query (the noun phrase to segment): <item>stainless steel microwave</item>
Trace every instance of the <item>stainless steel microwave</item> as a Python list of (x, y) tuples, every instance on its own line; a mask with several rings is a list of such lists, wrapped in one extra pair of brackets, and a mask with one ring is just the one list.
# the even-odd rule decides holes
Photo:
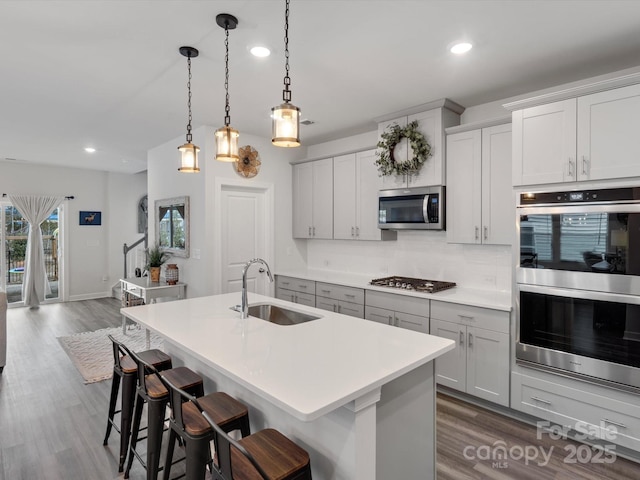
[(445, 230), (445, 186), (430, 186), (428, 187), (420, 187), (380, 190), (378, 195), (379, 207), (378, 227), (382, 229), (397, 230), (404, 229), (427, 230)]

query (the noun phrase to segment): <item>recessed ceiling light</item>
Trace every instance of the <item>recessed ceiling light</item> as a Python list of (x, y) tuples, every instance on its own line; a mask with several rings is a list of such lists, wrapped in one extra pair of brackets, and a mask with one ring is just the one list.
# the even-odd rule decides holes
[(472, 44), (467, 42), (462, 42), (454, 45), (450, 48), (450, 51), (455, 54), (460, 55), (466, 53), (472, 49)]
[(89, 153), (93, 153), (97, 150), (95, 148), (91, 147), (85, 147), (85, 152)]
[(262, 46), (255, 46), (250, 48), (250, 53), (253, 55), (257, 57), (265, 57), (269, 56), (271, 52), (269, 48)]

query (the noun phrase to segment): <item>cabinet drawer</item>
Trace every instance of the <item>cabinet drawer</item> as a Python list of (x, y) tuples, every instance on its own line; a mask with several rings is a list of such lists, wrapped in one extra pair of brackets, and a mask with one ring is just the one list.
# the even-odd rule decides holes
[(530, 414), (577, 430), (588, 440), (587, 436), (601, 438), (608, 444), (614, 443), (636, 450), (640, 450), (640, 407), (630, 404), (583, 392), (556, 384), (528, 377), (521, 377), (522, 381), (519, 385), (519, 404), (513, 407)]
[(400, 312), (427, 317), (429, 316), (429, 299), (420, 298), (404, 295), (388, 293), (371, 290), (367, 290), (366, 295), (365, 302), (367, 306), (376, 307), (391, 310), (396, 312)]
[(278, 287), (299, 292), (302, 292), (310, 294), (315, 295), (315, 286), (316, 282), (311, 280), (299, 279), (299, 278), (283, 276), (278, 275), (276, 278), (276, 287)]
[(301, 304), (312, 307), (316, 307), (316, 299), (315, 295), (302, 292), (294, 292), (294, 299), (295, 303)]
[(467, 325), (505, 333), (509, 333), (509, 320), (510, 316), (509, 312), (465, 305), (438, 301), (431, 301), (431, 318)]
[(341, 300), (354, 303), (364, 304), (364, 290), (359, 288), (349, 287), (339, 285), (317, 282), (316, 287), (316, 293), (317, 295), (337, 300)]

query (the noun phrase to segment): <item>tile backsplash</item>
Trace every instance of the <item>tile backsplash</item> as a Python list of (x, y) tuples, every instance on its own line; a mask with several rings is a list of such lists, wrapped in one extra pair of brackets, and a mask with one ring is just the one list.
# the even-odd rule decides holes
[(328, 270), (368, 275), (374, 278), (392, 275), (399, 275), (436, 280), (452, 281), (463, 287), (491, 290), (511, 291), (512, 259), (511, 246), (448, 244), (446, 240), (446, 232), (400, 231), (397, 241), (378, 242), (338, 240), (309, 240), (307, 246), (307, 267), (311, 269)]

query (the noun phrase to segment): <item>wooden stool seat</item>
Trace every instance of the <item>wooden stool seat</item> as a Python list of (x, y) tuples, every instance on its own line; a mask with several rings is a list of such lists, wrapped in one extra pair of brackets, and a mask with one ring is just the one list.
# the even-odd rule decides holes
[[(175, 385), (180, 385), (180, 388), (187, 390), (191, 390), (195, 385), (202, 385), (202, 377), (187, 367), (177, 367), (172, 369), (163, 371), (167, 378)], [(166, 387), (162, 383), (160, 379), (154, 374), (150, 374), (145, 377), (146, 388), (146, 392), (148, 396), (154, 399), (158, 399), (169, 395), (169, 393)]]
[[(215, 422), (225, 431), (241, 430), (243, 436), (249, 435), (248, 416), (248, 408), (243, 404), (227, 394), (223, 392), (215, 392), (197, 399), (203, 408), (207, 411)], [(212, 433), (212, 428), (193, 403), (187, 402), (182, 404), (182, 414), (184, 426), (184, 430), (190, 435), (195, 436), (200, 436)], [(246, 426), (241, 425), (243, 419), (247, 419)]]
[[(267, 428), (244, 438), (237, 440), (253, 457), (263, 470), (269, 480), (286, 480), (302, 478), (310, 478), (310, 459), (307, 452), (277, 430)], [(264, 480), (248, 459), (234, 447), (231, 447), (231, 460), (234, 480)], [(304, 476), (304, 472), (309, 472), (309, 476)]]
[[(156, 369), (161, 370), (164, 365), (169, 364), (170, 369), (171, 357), (160, 350), (153, 349), (145, 351), (137, 352), (139, 356), (148, 363), (153, 365)], [(123, 373), (128, 374), (135, 374), (137, 371), (137, 365), (133, 359), (128, 355), (123, 355), (120, 360), (120, 365)]]

